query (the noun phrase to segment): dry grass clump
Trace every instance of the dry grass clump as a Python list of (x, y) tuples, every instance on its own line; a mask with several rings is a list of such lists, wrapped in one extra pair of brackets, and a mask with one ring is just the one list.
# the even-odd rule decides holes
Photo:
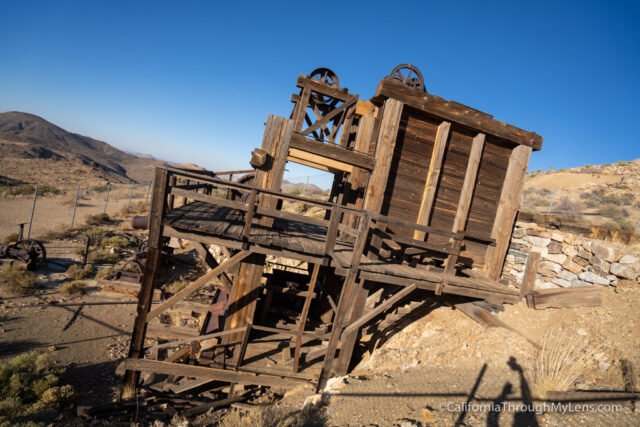
[(65, 370), (55, 366), (49, 355), (45, 353), (31, 352), (0, 361), (0, 425), (14, 425), (18, 419), (45, 409), (62, 407), (68, 405), (73, 398), (74, 391), (71, 385), (59, 385), (60, 377)]
[(65, 273), (68, 278), (75, 280), (81, 280), (89, 278), (94, 274), (94, 270), (93, 265), (89, 264), (83, 266), (78, 264), (74, 264), (69, 267)]
[(110, 218), (108, 214), (106, 213), (102, 213), (98, 214), (92, 215), (87, 215), (85, 222), (89, 225), (93, 226), (97, 226), (102, 225), (109, 222)]
[(174, 294), (178, 292), (187, 286), (190, 282), (181, 277), (181, 278), (170, 283), (163, 285), (162, 288), (165, 292), (169, 293)]
[(96, 279), (109, 279), (116, 276), (116, 270), (112, 267), (105, 267), (107, 268), (103, 268), (99, 269), (95, 276)]
[(84, 235), (89, 238), (92, 239), (96, 239), (101, 238), (107, 234), (108, 230), (104, 228), (100, 227), (93, 227), (84, 231)]
[(36, 278), (34, 274), (24, 269), (12, 265), (4, 269), (0, 270), (0, 284), (6, 285), (11, 293), (21, 295), (27, 294), (33, 291), (36, 287)]
[(106, 250), (97, 250), (91, 252), (89, 256), (90, 262), (96, 264), (115, 264), (119, 259), (118, 253), (112, 253)]
[(7, 234), (3, 240), (4, 245), (5, 244), (9, 244), (13, 242), (16, 242), (19, 238), (19, 233), (17, 232)]
[(126, 237), (122, 236), (111, 236), (113, 237), (104, 238), (100, 241), (101, 246), (106, 247), (125, 248), (129, 246), (130, 242)]
[(84, 294), (87, 286), (85, 282), (81, 280), (75, 280), (70, 282), (64, 283), (60, 288), (60, 292), (69, 296), (78, 296)]
[(591, 347), (588, 341), (577, 335), (565, 332), (551, 331), (545, 335), (534, 359), (533, 367), (529, 369), (528, 376), (533, 396), (540, 399), (545, 399), (548, 391), (570, 391), (580, 377), (586, 373), (593, 363), (593, 357), (597, 350)]

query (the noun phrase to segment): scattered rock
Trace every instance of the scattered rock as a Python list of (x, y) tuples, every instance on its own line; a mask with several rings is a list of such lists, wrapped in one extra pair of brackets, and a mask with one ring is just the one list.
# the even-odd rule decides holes
[(640, 265), (615, 263), (611, 265), (610, 272), (614, 275), (625, 279), (632, 280), (636, 280), (640, 274)]
[(587, 331), (586, 330), (582, 328), (578, 328), (576, 331), (576, 333), (580, 336), (587, 336), (589, 335)]
[(618, 262), (618, 263), (623, 264), (636, 264), (640, 266), (640, 258), (632, 255), (627, 254), (623, 256), (622, 256)]
[(587, 282), (600, 285), (607, 286), (609, 285), (609, 280), (606, 279), (594, 273), (589, 271), (581, 272), (578, 276), (579, 279)]
[(610, 246), (598, 241), (594, 241), (591, 245), (591, 251), (593, 254), (598, 256), (609, 262), (614, 262), (618, 259), (617, 252), (616, 248)]
[(530, 243), (535, 247), (543, 248), (547, 248), (547, 247), (551, 241), (551, 239), (539, 237), (531, 236), (531, 235), (527, 237)]

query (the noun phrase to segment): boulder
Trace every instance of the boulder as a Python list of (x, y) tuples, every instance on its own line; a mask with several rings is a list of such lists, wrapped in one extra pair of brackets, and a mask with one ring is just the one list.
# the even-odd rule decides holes
[(557, 275), (557, 277), (570, 282), (573, 280), (577, 279), (578, 275), (574, 273), (567, 270), (561, 270)]
[(555, 254), (549, 253), (543, 256), (543, 258), (547, 260), (561, 265), (562, 264), (567, 260), (567, 256), (563, 254)]
[(513, 238), (517, 239), (521, 239), (527, 236), (526, 231), (524, 228), (520, 228), (516, 227), (513, 232), (512, 235)]
[(528, 236), (527, 238), (531, 244), (532, 246), (542, 248), (547, 248), (552, 239), (533, 236)]
[(559, 241), (552, 240), (548, 246), (548, 252), (551, 254), (559, 254), (563, 253), (562, 243), (558, 242)]
[(617, 251), (615, 247), (608, 245), (598, 241), (593, 241), (591, 245), (591, 252), (595, 255), (609, 262), (613, 262), (617, 261), (618, 257)]
[(631, 264), (614, 263), (611, 266), (610, 272), (614, 275), (619, 277), (630, 280), (636, 280), (640, 275), (640, 264), (637, 265)]
[(618, 262), (621, 264), (636, 264), (640, 267), (640, 258), (629, 254), (625, 254), (627, 255), (622, 256)]
[(585, 287), (592, 286), (592, 283), (591, 283), (577, 279), (575, 279), (571, 281), (571, 286), (574, 287)]
[(571, 281), (570, 281), (557, 277), (553, 279), (552, 278), (552, 283), (553, 283), (561, 287), (566, 288), (571, 287)]
[(610, 281), (594, 273), (589, 271), (586, 271), (579, 274), (578, 277), (581, 280), (587, 282), (604, 286), (608, 286)]
[[(572, 259), (567, 259), (562, 265), (562, 267), (572, 273), (577, 274), (583, 271), (584, 270), (584, 266), (583, 266), (578, 263), (574, 262), (574, 260)], [(579, 259), (583, 261), (585, 261), (580, 258), (576, 257), (573, 257)]]
[(611, 264), (600, 257), (596, 255), (594, 255), (591, 260), (591, 264), (593, 267), (595, 272), (599, 274), (605, 275), (609, 273), (610, 268)]
[(558, 273), (562, 270), (562, 266), (561, 265), (554, 262), (546, 261), (542, 261), (539, 266), (541, 270), (548, 270), (553, 272), (557, 274)]

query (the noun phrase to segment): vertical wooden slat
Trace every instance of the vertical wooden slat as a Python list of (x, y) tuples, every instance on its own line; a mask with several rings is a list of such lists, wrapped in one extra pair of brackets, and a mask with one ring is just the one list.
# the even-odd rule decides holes
[[(451, 124), (445, 121), (438, 126), (428, 172), (423, 193), (418, 217), (416, 223), (422, 225), (429, 225), (431, 213), (435, 197), (445, 151)], [(418, 230), (414, 230), (414, 239), (419, 240), (424, 240), (425, 236), (425, 232)]]
[[(479, 168), (486, 135), (480, 133), (473, 139), (464, 180), (452, 229), (453, 233), (464, 232), (474, 192), (477, 175)], [(452, 273), (459, 255), (449, 255), (445, 262), (445, 273)], [(454, 242), (451, 239), (451, 243), (459, 243), (455, 248), (459, 250), (461, 242)]]
[[(375, 126), (375, 118), (371, 116), (364, 116), (359, 119), (357, 136), (355, 142), (354, 151), (365, 153), (369, 153), (371, 145), (373, 141), (373, 134)], [(364, 188), (371, 173), (361, 168), (354, 168), (354, 171), (348, 177), (349, 189), (348, 200), (353, 201), (353, 206), (359, 209), (363, 207), (364, 197), (358, 195), (359, 188)], [(346, 214), (345, 225), (354, 228), (357, 220), (357, 216)]]
[(484, 272), (489, 279), (496, 280), (500, 277), (505, 257), (509, 244), (513, 226), (519, 205), (519, 202), (530, 157), (532, 151), (531, 147), (520, 145), (513, 149), (505, 177), (491, 236), (496, 242), (495, 246), (488, 247), (485, 259)]

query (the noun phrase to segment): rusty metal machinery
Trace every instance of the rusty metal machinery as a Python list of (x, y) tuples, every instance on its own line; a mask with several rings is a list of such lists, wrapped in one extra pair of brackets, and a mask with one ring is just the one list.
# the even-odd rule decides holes
[(15, 259), (26, 263), (29, 270), (35, 269), (46, 261), (46, 250), (42, 242), (32, 239), (25, 239), (6, 245), (0, 245), (0, 258)]
[(426, 89), (423, 76), (419, 69), (415, 66), (411, 64), (400, 64), (394, 68), (390, 74), (386, 79), (394, 80), (398, 81), (407, 86), (416, 89), (426, 92)]

